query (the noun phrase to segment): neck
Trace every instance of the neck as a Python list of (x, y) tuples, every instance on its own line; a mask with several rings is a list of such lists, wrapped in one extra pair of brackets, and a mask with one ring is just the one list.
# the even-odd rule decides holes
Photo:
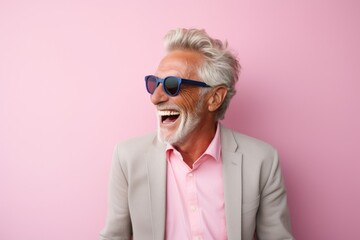
[(174, 147), (179, 151), (183, 158), (183, 160), (191, 169), (192, 167), (194, 162), (203, 154), (210, 144), (214, 137), (216, 132), (217, 123), (213, 124), (211, 124), (211, 126), (205, 128), (201, 128), (194, 131), (187, 137), (187, 140), (179, 144), (174, 144)]

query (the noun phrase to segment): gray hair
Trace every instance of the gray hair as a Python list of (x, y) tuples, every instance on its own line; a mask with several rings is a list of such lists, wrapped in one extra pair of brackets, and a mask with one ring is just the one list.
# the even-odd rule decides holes
[(190, 29), (176, 28), (178, 29), (171, 30), (165, 35), (164, 40), (165, 48), (167, 51), (180, 50), (185, 50), (196, 51), (204, 56), (204, 62), (198, 67), (198, 74), (199, 78), (210, 86), (225, 85), (228, 91), (223, 103), (217, 111), (216, 116), (216, 120), (223, 119), (227, 108), (231, 99), (236, 93), (235, 85), (238, 80), (241, 67), (235, 55), (228, 49), (228, 45), (226, 41), (224, 43), (217, 39), (211, 38), (204, 30), (194, 29)]

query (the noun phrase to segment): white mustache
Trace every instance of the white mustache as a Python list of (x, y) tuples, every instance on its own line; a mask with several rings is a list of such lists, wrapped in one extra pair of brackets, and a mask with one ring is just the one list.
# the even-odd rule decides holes
[(157, 105), (157, 111), (171, 110), (180, 112), (180, 108), (176, 105), (170, 104), (160, 104), (162, 105)]

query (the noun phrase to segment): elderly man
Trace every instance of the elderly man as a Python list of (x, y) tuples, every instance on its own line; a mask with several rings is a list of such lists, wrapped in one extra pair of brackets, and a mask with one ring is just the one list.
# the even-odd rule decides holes
[(194, 29), (177, 29), (169, 32), (165, 37), (167, 54), (161, 61), (155, 74), (145, 77), (146, 88), (157, 111), (158, 128), (156, 133), (127, 141), (118, 145), (115, 150), (110, 180), (108, 216), (105, 227), (100, 235), (100, 239), (107, 240), (132, 239), (167, 239), (171, 240), (202, 239), (240, 239), (245, 240), (256, 239), (294, 239), (292, 237), (285, 190), (281, 174), (276, 150), (266, 143), (233, 131), (221, 125), (218, 121), (223, 118), (230, 101), (235, 92), (240, 66), (236, 58), (221, 41), (209, 37), (205, 31)]

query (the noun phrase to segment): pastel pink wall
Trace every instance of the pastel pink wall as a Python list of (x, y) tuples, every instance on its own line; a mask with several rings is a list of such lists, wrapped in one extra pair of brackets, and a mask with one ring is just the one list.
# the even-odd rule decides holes
[(162, 37), (167, 30), (178, 26), (205, 28), (211, 35), (228, 40), (231, 47), (238, 52), (243, 68), (238, 90), (224, 122), (228, 126), (271, 143), (279, 149), (282, 167), (286, 182), (294, 232), (297, 239), (316, 240), (360, 239), (360, 126), (360, 13), (360, 1), (298, 1), (292, 0), (234, 1), (194, 0), (172, 1), (97, 1), (93, 0), (53, 1), (38, 1), (0, 0), (0, 239), (12, 240), (27, 239), (34, 240), (95, 239), (103, 225), (106, 211), (106, 188), (113, 146), (118, 141), (153, 130), (156, 126), (153, 108), (143, 85), (143, 76), (154, 71), (162, 55)]

